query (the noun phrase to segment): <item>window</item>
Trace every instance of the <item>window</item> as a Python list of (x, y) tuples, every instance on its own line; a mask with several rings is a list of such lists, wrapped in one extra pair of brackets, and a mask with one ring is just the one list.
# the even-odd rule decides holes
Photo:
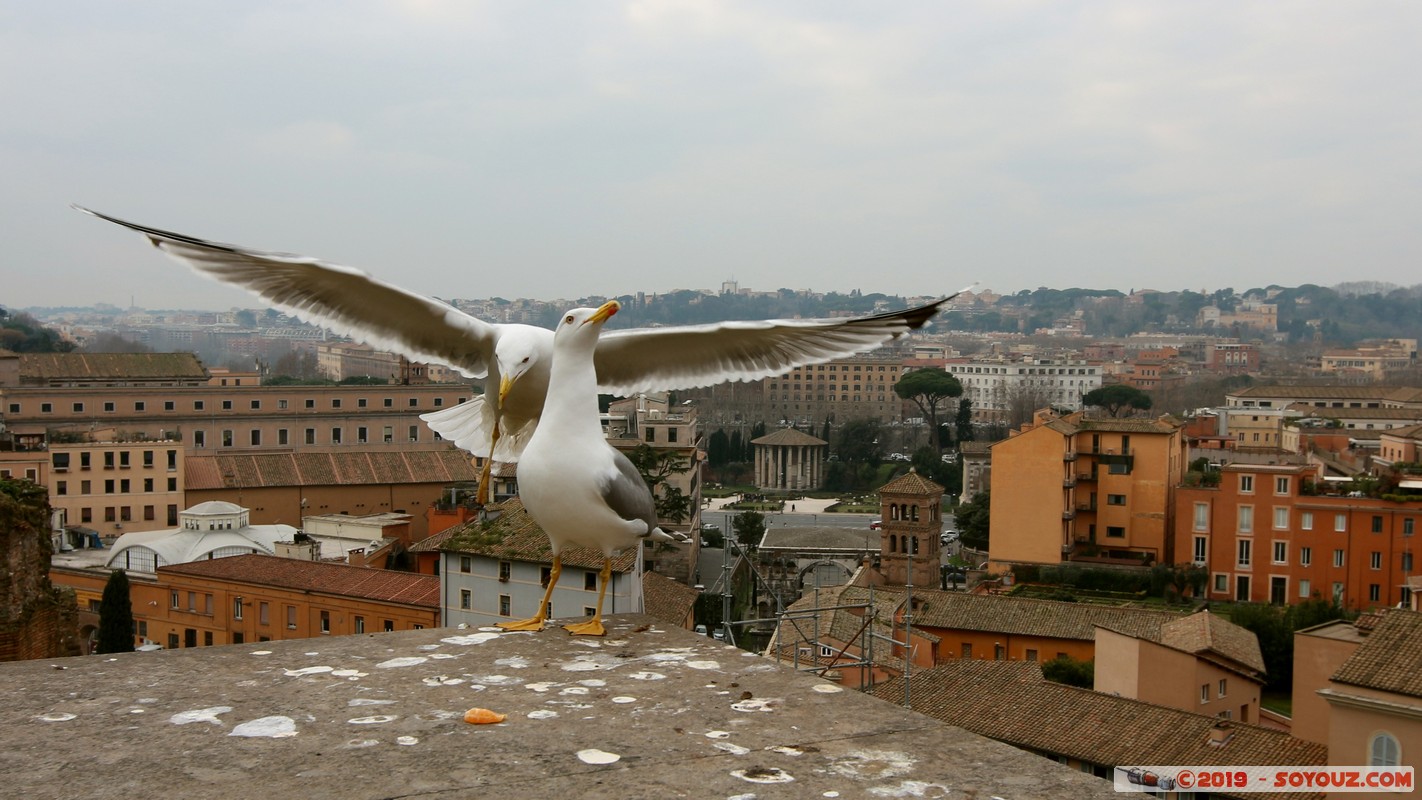
[(1238, 540), (1237, 562), (1237, 566), (1244, 568), (1251, 566), (1252, 550), (1252, 540)]
[(47, 402), (43, 402), (45, 403), (41, 403), (41, 413), (46, 413), (44, 414), (52, 413), (53, 409), (52, 404)]
[(103, 404), (103, 408), (104, 412), (109, 412), (111, 413), (115, 411), (115, 403), (112, 401), (105, 401)]
[(250, 445), (255, 447), (261, 445), (261, 431), (256, 429), (250, 430)]
[(170, 607), (175, 610), (180, 608), (180, 594), (178, 591), (174, 590), (170, 592)]
[(1374, 602), (1378, 602), (1380, 599), (1380, 585), (1375, 583), (1369, 585), (1369, 601)]
[(502, 582), (506, 582), (510, 580), (511, 572), (511, 562), (505, 561), (500, 561), (498, 569), (499, 580)]
[(655, 429), (650, 426), (646, 428), (645, 435), (645, 441), (651, 443), (655, 442)]
[(175, 411), (175, 401), (169, 401), (164, 401), (163, 408), (164, 411)]
[(1025, 654), (1025, 661), (1034, 662), (1038, 661), (1038, 651), (1035, 649), (1026, 649)]
[(72, 411), (75, 413), (83, 413), (84, 409), (84, 403), (80, 402), (76, 402), (72, 404)]
[(1107, 505), (1122, 506), (1126, 505), (1126, 496), (1123, 494), (1107, 494)]
[(393, 408), (393, 399), (388, 397), (383, 399), (383, 408)]
[(411, 425), (408, 429), (408, 438), (410, 442), (415, 442), (419, 441), (419, 425)]
[(1335, 515), (1334, 528), (1335, 532), (1346, 532), (1347, 528), (1347, 514), (1340, 513)]
[(1402, 553), (1401, 562), (1401, 569), (1406, 574), (1410, 574), (1413, 570), (1413, 563), (1414, 565), (1413, 554), (1410, 550)]
[(1372, 551), (1370, 554), (1370, 570), (1380, 570), (1382, 558), (1381, 552), (1377, 551)]
[(414, 408), (418, 407), (418, 399), (413, 397), (408, 399), (408, 405), (410, 408)]
[(1290, 488), (1290, 478), (1281, 476), (1275, 478), (1275, 495), (1288, 495)]
[(382, 620), (383, 626), (383, 630), (386, 632), (390, 632), (394, 630), (394, 624), (393, 620), (387, 619)]
[(204, 410), (205, 406), (205, 401), (201, 400), (195, 400), (193, 405), (195, 411), (200, 411)]
[(342, 440), (342, 429), (339, 427), (333, 427), (331, 430), (331, 444), (340, 444)]
[(323, 634), (330, 634), (330, 612), (326, 610), (322, 610), (320, 613), (320, 632)]
[(540, 586), (546, 587), (551, 579), (551, 567), (541, 567), (540, 572)]
[(278, 399), (278, 410), (284, 410), (288, 408), (288, 399)]
[(461, 556), (459, 570), (462, 573), (470, 573), (472, 570), (472, 556)]
[(499, 596), (499, 616), (511, 616), (511, 600), (509, 595), (504, 594)]
[(1307, 579), (1303, 579), (1299, 581), (1299, 597), (1305, 599), (1311, 597), (1311, 582)]
[(103, 453), (104, 469), (113, 469), (115, 466), (115, 455), (113, 451), (110, 451)]
[(1405, 536), (1412, 536), (1414, 533), (1414, 518), (1405, 518), (1402, 523), (1402, 534)]
[(306, 409), (315, 409), (315, 399), (309, 398), (304, 401), (304, 405)]
[(460, 608), (467, 610), (472, 608), (472, 591), (468, 589), (460, 589)]
[(1345, 563), (1345, 551), (1341, 549), (1335, 549), (1333, 552), (1333, 566), (1339, 568), (1343, 567)]
[(1253, 532), (1253, 506), (1244, 505), (1239, 507), (1238, 512), (1238, 532), (1242, 534), (1249, 534)]
[(154, 453), (150, 450), (143, 451), (143, 456), (142, 460), (144, 468), (152, 468), (154, 465)]
[(56, 493), (59, 495), (67, 495), (67, 481), (56, 481)]
[(306, 428), (304, 431), (305, 444), (312, 445), (316, 444), (316, 432), (314, 428)]
[(1397, 739), (1387, 732), (1379, 732), (1372, 737), (1369, 743), (1369, 766), (1395, 767), (1401, 765), (1400, 754), (1400, 747)]
[(1203, 532), (1209, 530), (1209, 504), (1202, 502), (1195, 502), (1194, 507), (1193, 530)]
[(234, 443), (233, 431), (230, 428), (222, 431), (221, 439), (222, 447), (232, 447)]
[(287, 605), (286, 608), (286, 628), (293, 630), (297, 628), (297, 610), (295, 606)]
[(1246, 474), (1239, 477), (1239, 492), (1243, 494), (1251, 494), (1254, 490), (1254, 476)]
[(1218, 573), (1214, 575), (1214, 580), (1213, 591), (1219, 593), (1224, 593), (1228, 591), (1228, 574), (1222, 573)]
[(589, 570), (584, 573), (584, 589), (587, 591), (596, 591), (598, 579), (598, 572)]
[(354, 616), (354, 633), (361, 634), (365, 632), (365, 621), (363, 616)]
[(962, 658), (972, 658), (972, 644), (966, 642), (962, 643), (960, 652)]
[(331, 408), (336, 409), (341, 408), (341, 398), (333, 398), (331, 402)]
[(1309, 511), (1302, 511), (1300, 515), (1300, 528), (1303, 530), (1313, 530), (1313, 512)]
[(367, 408), (367, 398), (358, 398), (357, 403), (357, 408)]
[(1371, 519), (1371, 532), (1376, 533), (1381, 533), (1383, 530), (1383, 517), (1379, 515), (1374, 515)]
[(233, 610), (232, 615), (234, 620), (243, 620), (243, 602), (241, 596), (233, 597)]
[(289, 444), (289, 434), (288, 429), (282, 428), (278, 430), (278, 445), (285, 446)]
[(1300, 547), (1300, 565), (1306, 567), (1311, 565), (1311, 547)]
[(1217, 698), (1223, 698), (1226, 696), (1227, 684), (1227, 679), (1222, 678), (1218, 680), (1217, 692)]
[(1125, 528), (1121, 526), (1107, 526), (1106, 531), (1106, 536), (1109, 538), (1125, 538)]
[(1287, 564), (1287, 550), (1288, 546), (1287, 542), (1281, 541), (1273, 541), (1273, 563), (1278, 564)]
[(1193, 538), (1193, 562), (1198, 565), (1202, 565), (1206, 563), (1207, 557), (1207, 545), (1208, 541), (1207, 537), (1201, 536), (1197, 536)]
[(1209, 702), (1209, 684), (1202, 684), (1200, 688), (1200, 701), (1202, 705)]
[(227, 400), (221, 400), (221, 409), (225, 411), (232, 410), (233, 406), (233, 402), (229, 399)]
[(1273, 510), (1273, 528), (1276, 530), (1287, 530), (1289, 526), (1289, 508), (1285, 507), (1275, 507)]

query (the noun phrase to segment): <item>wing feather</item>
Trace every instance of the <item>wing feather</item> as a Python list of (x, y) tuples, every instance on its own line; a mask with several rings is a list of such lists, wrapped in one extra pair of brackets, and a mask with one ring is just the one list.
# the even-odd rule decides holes
[(299, 255), (261, 251), (209, 241), (125, 221), (75, 205), (76, 209), (143, 234), (161, 251), (207, 277), (245, 289), (278, 308), (311, 323), (416, 360), (446, 364), (475, 379), (486, 376), (500, 326), (484, 322), (438, 300), (417, 295), (377, 279), (360, 270)]
[(964, 289), (934, 302), (899, 311), (847, 319), (735, 321), (704, 325), (603, 332), (595, 353), (599, 390), (624, 396), (646, 391), (696, 388), (731, 381), (747, 381), (779, 375), (793, 368), (864, 352), (924, 325)]

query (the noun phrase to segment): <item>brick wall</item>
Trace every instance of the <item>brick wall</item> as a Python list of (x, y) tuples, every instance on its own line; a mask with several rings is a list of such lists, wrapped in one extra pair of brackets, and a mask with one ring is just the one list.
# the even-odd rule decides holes
[(49, 508), (45, 489), (27, 481), (0, 480), (0, 661), (46, 658), (80, 654), (77, 638), (78, 616), (73, 594), (56, 588), (49, 582), (51, 543), (48, 527)]

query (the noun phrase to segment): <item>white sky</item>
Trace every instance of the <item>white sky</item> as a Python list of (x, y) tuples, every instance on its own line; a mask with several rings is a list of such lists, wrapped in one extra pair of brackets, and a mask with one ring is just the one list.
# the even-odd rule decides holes
[(217, 240), (325, 257), (438, 297), (568, 297), (708, 287), (734, 277), (744, 287), (936, 294), (976, 281), (999, 292), (1048, 287), (1198, 289), (1369, 280), (1422, 284), (1418, 226), (1422, 192), (1422, 2), (1393, 2), (793, 2), (231, 2), (0, 2), (0, 302), (11, 307), (134, 302), (148, 308), (257, 306), (245, 293), (210, 282), (161, 257), (138, 236), (68, 209), (73, 201), (134, 221)]

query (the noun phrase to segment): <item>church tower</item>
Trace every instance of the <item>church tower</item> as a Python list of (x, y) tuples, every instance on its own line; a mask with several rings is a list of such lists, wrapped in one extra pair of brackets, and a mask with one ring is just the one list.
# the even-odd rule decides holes
[(941, 504), (945, 488), (911, 470), (880, 488), (881, 520), (880, 570), (889, 585), (905, 585), (908, 581), (910, 561), (913, 569), (913, 583), (915, 587), (938, 588), (941, 559)]

